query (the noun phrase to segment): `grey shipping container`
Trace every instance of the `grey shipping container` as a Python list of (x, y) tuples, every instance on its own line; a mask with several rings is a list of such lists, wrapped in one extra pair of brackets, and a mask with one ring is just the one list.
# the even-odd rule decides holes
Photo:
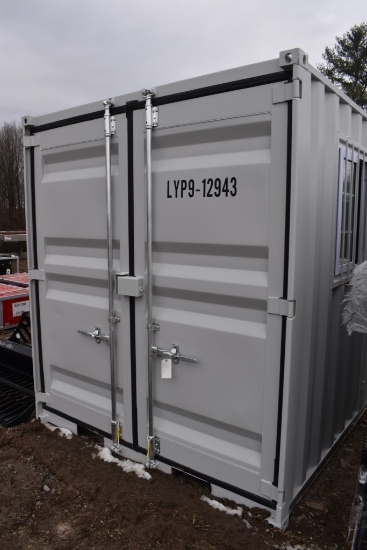
[(282, 52), (276, 59), (123, 96), (39, 117), (24, 116), (25, 173), (33, 351), (37, 414), (41, 421), (68, 427), (88, 426), (100, 432), (117, 453), (169, 472), (174, 467), (210, 482), (213, 494), (269, 508), (275, 525), (284, 529), (296, 498), (348, 426), (357, 418), (366, 403), (367, 335), (348, 336), (341, 324), (342, 303), (354, 266), (366, 260), (367, 222), (367, 114), (309, 64), (305, 52), (295, 49)]

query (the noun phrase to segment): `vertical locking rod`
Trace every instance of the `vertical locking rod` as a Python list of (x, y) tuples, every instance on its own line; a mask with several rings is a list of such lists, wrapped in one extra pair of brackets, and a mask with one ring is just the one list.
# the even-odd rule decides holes
[(112, 191), (111, 168), (111, 136), (115, 134), (111, 127), (112, 118), (110, 112), (110, 107), (114, 105), (114, 100), (110, 98), (105, 100), (103, 103), (105, 110), (104, 118), (105, 128), (106, 173), (106, 187), (107, 195), (106, 199), (107, 211), (107, 238), (108, 260), (108, 307), (110, 358), (111, 399), (111, 433), (113, 446), (118, 449), (119, 445), (120, 429), (116, 411), (116, 384), (115, 361), (115, 352), (114, 325), (120, 319), (115, 315), (114, 308), (114, 284), (113, 261), (113, 246), (112, 223)]
[(154, 331), (155, 325), (153, 321), (152, 291), (153, 279), (153, 270), (152, 247), (153, 238), (152, 231), (153, 227), (152, 212), (152, 175), (151, 152), (151, 141), (153, 124), (152, 101), (155, 91), (154, 89), (143, 89), (142, 94), (146, 102), (145, 108), (146, 112), (146, 167), (147, 211), (147, 285), (146, 289), (147, 309), (148, 347), (148, 431), (147, 458), (147, 466), (151, 468), (155, 467), (155, 457), (154, 438), (155, 440), (153, 421), (153, 359), (151, 351), (154, 341)]

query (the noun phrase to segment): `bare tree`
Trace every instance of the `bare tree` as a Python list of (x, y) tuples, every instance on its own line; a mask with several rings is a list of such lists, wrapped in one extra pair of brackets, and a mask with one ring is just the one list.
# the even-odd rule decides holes
[(23, 159), (22, 128), (17, 122), (5, 123), (0, 129), (0, 230), (7, 231), (25, 229), (25, 205), (23, 176), (24, 172)]

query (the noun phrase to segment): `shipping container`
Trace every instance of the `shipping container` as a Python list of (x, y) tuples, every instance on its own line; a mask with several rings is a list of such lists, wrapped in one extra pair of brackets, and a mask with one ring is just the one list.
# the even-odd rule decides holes
[(274, 526), (285, 528), (292, 506), (327, 455), (366, 404), (367, 335), (355, 334), (349, 338), (341, 324), (342, 304), (354, 266), (366, 259), (367, 223), (367, 114), (309, 64), (307, 55), (301, 49), (291, 49), (272, 60), (130, 94), (44, 116), (23, 118), (24, 132), (28, 251), (37, 417), (77, 431), (79, 426), (97, 430), (117, 453), (167, 471), (178, 470), (210, 482), (213, 494), (269, 509)]

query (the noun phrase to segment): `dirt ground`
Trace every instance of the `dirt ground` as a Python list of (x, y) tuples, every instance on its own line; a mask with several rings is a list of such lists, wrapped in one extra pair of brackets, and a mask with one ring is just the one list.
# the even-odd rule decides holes
[[(282, 532), (269, 525), (266, 520), (267, 513), (258, 509), (243, 509), (242, 517), (229, 515), (213, 508), (200, 498), (204, 495), (210, 497), (208, 488), (187, 480), (153, 470), (151, 480), (140, 479), (133, 473), (126, 473), (114, 463), (107, 463), (98, 457), (98, 438), (89, 436), (73, 436), (70, 440), (61, 435), (59, 430), (52, 431), (35, 420), (13, 428), (0, 428), (0, 549), (5, 550), (87, 550), (200, 549), (237, 549), (256, 550), (282, 548), (298, 550), (305, 549), (350, 549), (350, 542), (346, 542), (349, 520), (367, 421), (366, 413), (325, 466), (322, 472), (293, 511), (288, 530)], [(238, 505), (229, 501), (222, 503), (235, 510)]]
[[(288, 529), (284, 532), (274, 529), (266, 520), (267, 514), (264, 510), (242, 508), (242, 515), (229, 515), (210, 506), (201, 496), (212, 498), (207, 487), (191, 481), (151, 470), (152, 480), (139, 479), (134, 473), (126, 473), (114, 463), (106, 463), (97, 456), (101, 442), (97, 436), (62, 437), (59, 430), (52, 431), (35, 420), (14, 428), (0, 428), (0, 550), (141, 550), (148, 549), (177, 550), (181, 549), (256, 550), (268, 549), (309, 550), (349, 550), (352, 544), (347, 541), (349, 520), (367, 422), (367, 412), (328, 462), (293, 511)], [(226, 501), (220, 501), (228, 507), (237, 511), (237, 503)], [(27, 269), (26, 262), (21, 262), (21, 272)]]

